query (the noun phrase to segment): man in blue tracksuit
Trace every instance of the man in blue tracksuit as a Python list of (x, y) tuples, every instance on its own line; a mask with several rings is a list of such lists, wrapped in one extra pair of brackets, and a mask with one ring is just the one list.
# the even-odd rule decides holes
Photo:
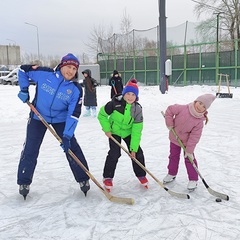
[[(31, 65), (22, 65), (19, 71), (18, 78), (20, 89), (18, 96), (25, 104), (29, 99), (29, 78), (36, 84), (36, 93), (32, 104), (33, 104), (42, 117), (51, 125), (62, 140), (63, 144), (61, 146), (66, 154), (66, 156), (75, 179), (80, 185), (81, 190), (83, 191), (85, 195), (90, 188), (88, 175), (82, 169), (68, 153), (69, 148), (73, 152), (84, 165), (88, 169), (87, 163), (83, 153), (74, 135), (74, 132), (77, 125), (81, 112), (83, 91), (79, 83), (72, 81), (77, 77), (77, 73), (79, 65), (79, 60), (72, 54), (70, 53), (62, 58), (61, 63), (57, 66), (56, 70), (44, 67), (38, 67)], [(20, 160), (18, 168), (17, 182), (19, 186), (19, 192), (25, 199), (29, 191), (29, 187), (31, 183), (36, 165), (40, 147), (47, 129), (46, 127), (33, 112), (30, 112), (30, 116), (28, 121), (26, 138)]]

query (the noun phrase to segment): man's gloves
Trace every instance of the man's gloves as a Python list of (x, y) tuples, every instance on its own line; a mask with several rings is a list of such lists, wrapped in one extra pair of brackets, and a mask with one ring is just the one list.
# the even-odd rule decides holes
[(26, 88), (22, 89), (18, 94), (19, 99), (20, 98), (23, 103), (25, 103), (30, 99), (29, 94), (28, 88)]
[(186, 152), (185, 153), (184, 157), (187, 158), (191, 158), (189, 159), (194, 160), (194, 155)]
[(71, 138), (69, 136), (65, 135), (63, 135), (62, 141), (61, 145), (60, 145), (65, 153), (68, 153), (68, 151), (71, 147), (71, 141), (70, 143)]

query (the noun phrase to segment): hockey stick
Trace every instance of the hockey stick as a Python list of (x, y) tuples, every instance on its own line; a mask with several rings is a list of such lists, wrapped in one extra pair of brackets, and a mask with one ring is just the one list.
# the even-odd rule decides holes
[[(107, 192), (95, 178), (89, 171), (82, 163), (73, 152), (72, 152), (69, 148), (68, 153), (76, 162), (84, 171), (89, 177), (99, 188), (110, 201), (113, 202), (132, 205), (134, 204), (134, 199), (132, 198), (126, 198), (118, 197), (114, 196)], [(59, 142), (61, 144), (62, 144), (62, 140), (51, 126), (46, 121), (40, 114), (34, 106), (28, 101), (26, 103), (28, 104), (31, 109), (38, 117), (41, 121), (46, 127), (54, 136)]]
[[(209, 186), (206, 182), (202, 175), (201, 174), (198, 168), (191, 157), (188, 156), (188, 158), (190, 162), (193, 166), (195, 170), (198, 174), (202, 181), (204, 185), (207, 189), (210, 194), (216, 197), (218, 197), (224, 200), (229, 200), (229, 196), (225, 194), (215, 191), (211, 188)], [(178, 136), (175, 130), (174, 129), (173, 127), (171, 130), (176, 138), (178, 142), (184, 151), (185, 153), (186, 149), (181, 140)], [(165, 116), (165, 115), (163, 111), (161, 111), (161, 112), (163, 116), (164, 118)]]
[(156, 181), (159, 185), (171, 195), (179, 198), (190, 199), (190, 196), (188, 194), (182, 193), (178, 193), (173, 191), (169, 189), (153, 175), (150, 171), (135, 158), (131, 156), (130, 152), (123, 146), (112, 136), (110, 138), (121, 148), (127, 153), (130, 158), (144, 170)]
[(111, 83), (115, 93), (117, 95), (116, 87), (115, 86), (114, 80), (112, 80)]

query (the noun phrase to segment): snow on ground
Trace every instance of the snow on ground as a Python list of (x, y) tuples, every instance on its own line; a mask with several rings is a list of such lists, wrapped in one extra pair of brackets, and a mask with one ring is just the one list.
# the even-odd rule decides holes
[[(123, 197), (131, 197), (135, 199), (135, 205), (126, 205), (110, 202), (95, 184), (91, 180), (91, 189), (85, 198), (74, 180), (64, 155), (56, 139), (47, 131), (41, 150), (30, 193), (25, 202), (18, 192), (18, 186), (16, 182), (17, 167), (24, 140), (29, 107), (17, 98), (18, 87), (0, 85), (0, 109), (1, 113), (0, 124), (0, 149), (1, 153), (0, 168), (1, 177), (0, 186), (0, 239), (35, 240), (59, 239), (74, 240), (110, 240), (114, 239), (143, 240), (235, 240), (240, 239), (240, 190), (239, 186), (240, 152), (239, 128), (240, 108), (240, 88), (230, 88), (234, 99), (216, 99), (209, 110), (209, 123), (204, 128), (202, 137), (196, 149), (195, 153), (199, 163), (199, 169), (207, 183), (214, 190), (229, 195), (230, 200), (217, 203), (214, 196), (210, 195), (200, 179), (196, 192), (190, 193), (190, 200), (173, 197), (166, 191), (149, 175), (149, 190), (142, 188), (133, 173), (129, 157), (123, 151), (117, 167), (112, 195)], [(167, 172), (168, 156), (169, 150), (168, 131), (165, 126), (161, 111), (166, 109), (168, 105), (175, 103), (189, 103), (203, 93), (216, 93), (218, 86), (204, 86), (170, 87), (168, 94), (161, 94), (158, 86), (140, 86), (140, 102), (143, 107), (144, 119), (144, 128), (141, 145), (145, 154), (147, 169), (157, 178), (161, 181)], [(108, 150), (108, 142), (96, 118), (87, 118), (81, 117), (76, 132), (76, 136), (87, 158), (91, 173), (102, 185), (102, 172), (106, 155)], [(188, 181), (183, 159), (181, 159), (179, 173), (175, 182), (166, 186), (175, 192), (188, 193), (186, 188)], [(102, 86), (97, 89), (99, 107), (109, 101), (110, 87)], [(31, 86), (31, 98), (34, 94), (34, 86)], [(227, 88), (222, 87), (221, 92), (227, 92)]]

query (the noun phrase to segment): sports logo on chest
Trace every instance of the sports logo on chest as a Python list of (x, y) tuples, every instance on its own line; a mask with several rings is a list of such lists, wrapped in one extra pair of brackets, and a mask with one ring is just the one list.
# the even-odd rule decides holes
[(55, 88), (52, 87), (45, 83), (43, 83), (41, 87), (41, 89), (50, 94), (50, 95), (54, 95), (55, 91), (56, 91)]
[(56, 98), (64, 100), (68, 100), (70, 97), (70, 95), (72, 92), (69, 88), (66, 92), (68, 93), (66, 94), (62, 92), (58, 92)]

